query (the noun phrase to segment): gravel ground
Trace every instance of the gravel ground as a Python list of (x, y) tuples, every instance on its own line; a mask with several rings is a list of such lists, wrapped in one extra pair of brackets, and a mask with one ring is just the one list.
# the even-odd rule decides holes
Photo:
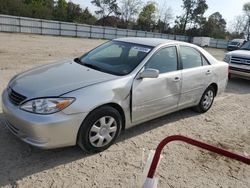
[[(137, 126), (124, 132), (116, 143), (107, 150), (101, 153), (93, 155), (87, 155), (77, 147), (72, 147), (53, 150), (39, 150), (24, 143), (11, 134), (3, 125), (2, 109), (0, 107), (0, 187), (113, 187), (136, 187), (142, 173), (142, 168), (149, 151), (155, 148), (160, 141), (167, 136), (175, 134), (180, 134), (204, 141), (214, 145), (246, 155), (250, 155), (250, 123), (249, 119), (250, 103), (250, 81), (235, 78), (229, 81), (225, 94), (217, 97), (212, 108), (206, 114), (197, 114), (188, 109), (165, 116)], [(179, 142), (171, 144), (164, 150), (163, 157), (156, 174), (159, 179), (159, 187), (231, 187), (250, 188), (250, 166), (196, 148)], [(98, 40), (17, 34), (0, 33), (0, 94), (11, 77), (17, 73), (42, 64), (46, 64), (59, 59), (76, 57), (88, 50), (104, 42), (104, 40)], [(206, 49), (220, 60), (224, 57), (224, 50)]]

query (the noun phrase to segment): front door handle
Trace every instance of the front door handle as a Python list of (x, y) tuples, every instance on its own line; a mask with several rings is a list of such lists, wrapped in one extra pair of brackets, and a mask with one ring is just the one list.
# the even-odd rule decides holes
[(179, 82), (181, 80), (180, 77), (176, 77), (172, 80), (175, 82)]

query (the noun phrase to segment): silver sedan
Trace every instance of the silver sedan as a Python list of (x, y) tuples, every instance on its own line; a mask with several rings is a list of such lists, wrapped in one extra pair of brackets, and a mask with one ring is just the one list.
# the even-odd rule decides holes
[(45, 149), (69, 146), (78, 144), (84, 150), (90, 152), (99, 152), (111, 146), (122, 130), (152, 119), (184, 108), (193, 107), (197, 111), (202, 113), (207, 111), (212, 106), (215, 96), (222, 92), (226, 87), (228, 75), (228, 64), (217, 60), (200, 47), (186, 43), (162, 39), (138, 38), (122, 38), (110, 41), (75, 59), (62, 61), (32, 69), (17, 75), (12, 78), (2, 95), (3, 112), (6, 120), (6, 125), (10, 131), (27, 143)]

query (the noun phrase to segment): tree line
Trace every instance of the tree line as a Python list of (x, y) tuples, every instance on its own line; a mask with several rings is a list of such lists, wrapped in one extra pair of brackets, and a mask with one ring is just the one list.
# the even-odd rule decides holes
[(94, 24), (96, 23), (97, 19), (94, 15), (92, 15), (88, 8), (82, 9), (79, 4), (75, 4), (71, 1), (67, 2), (64, 0), (60, 0), (56, 1), (52, 0), (0, 0), (0, 13), (9, 15), (29, 17), (43, 19), (54, 20), (79, 23)]
[(231, 32), (226, 31), (227, 24), (225, 20), (219, 12), (216, 12), (207, 17), (204, 16), (209, 7), (208, 6), (205, 0), (182, 0), (182, 12), (174, 18), (173, 9), (165, 3), (159, 5), (155, 2), (151, 1), (144, 3), (140, 0), (92, 0), (91, 3), (96, 7), (95, 16), (90, 12), (88, 8), (81, 8), (81, 6), (70, 1), (62, 0), (0, 0), (0, 13), (4, 14), (29, 17), (62, 21), (115, 27), (130, 29), (137, 29), (141, 30), (180, 35), (197, 36), (204, 36), (223, 39), (238, 38), (242, 38), (247, 35), (249, 39), (250, 27), (250, 2), (244, 5), (243, 9), (244, 13), (236, 18)]

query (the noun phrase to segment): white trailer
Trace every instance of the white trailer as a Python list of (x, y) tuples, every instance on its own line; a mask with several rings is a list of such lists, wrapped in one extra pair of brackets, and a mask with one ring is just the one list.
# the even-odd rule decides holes
[(209, 46), (210, 41), (210, 37), (193, 37), (193, 43), (200, 46), (204, 47), (205, 46)]

